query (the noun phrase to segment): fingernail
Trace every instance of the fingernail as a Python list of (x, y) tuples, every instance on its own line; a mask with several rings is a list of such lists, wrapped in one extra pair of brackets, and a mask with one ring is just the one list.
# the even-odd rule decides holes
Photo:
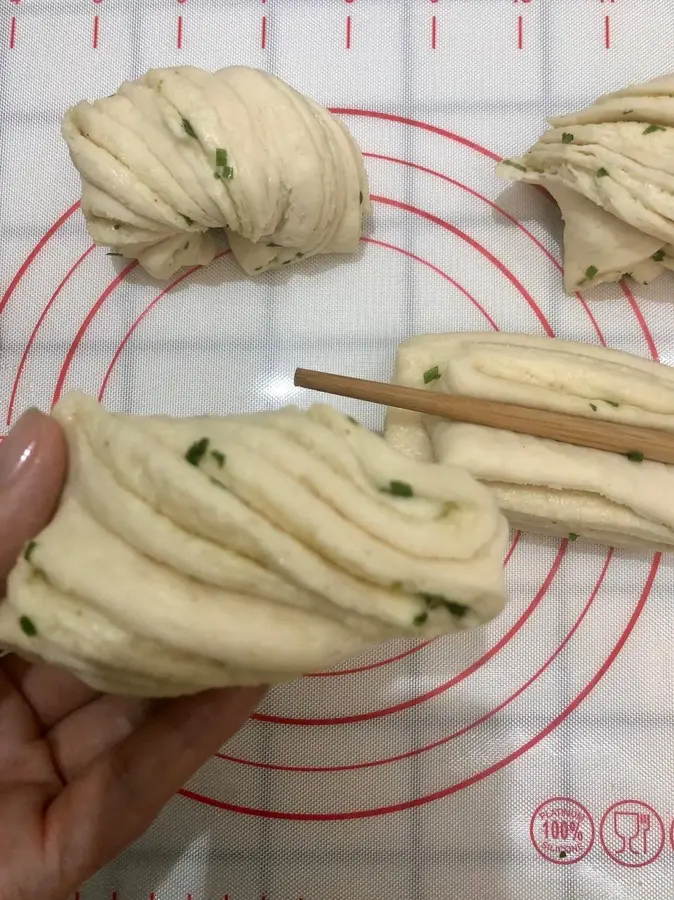
[(43, 415), (36, 409), (28, 409), (19, 419), (16, 424), (0, 444), (0, 489), (6, 487), (19, 473), (22, 468), (31, 460), (36, 444), (36, 426)]

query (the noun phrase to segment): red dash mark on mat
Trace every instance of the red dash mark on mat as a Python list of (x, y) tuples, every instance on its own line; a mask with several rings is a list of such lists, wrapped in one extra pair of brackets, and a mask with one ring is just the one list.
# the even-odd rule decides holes
[(610, 18), (608, 15), (605, 17), (604, 28), (604, 41), (605, 49), (611, 49), (611, 25)]
[(183, 45), (183, 18), (180, 14), (177, 21), (177, 49), (182, 49)]
[(437, 17), (434, 15), (431, 20), (431, 47), (433, 50), (437, 49)]
[(17, 30), (17, 22), (16, 17), (12, 16), (10, 24), (9, 45), (9, 49), (14, 49), (16, 44)]
[(523, 17), (520, 15), (517, 22), (517, 48), (522, 51), (523, 48)]
[(100, 28), (99, 23), (99, 15), (94, 16), (93, 29), (93, 33), (92, 44), (94, 49), (97, 49), (99, 45), (99, 32)]
[(351, 49), (352, 31), (352, 22), (350, 14), (346, 19), (346, 49)]
[(261, 49), (267, 49), (267, 17), (263, 15), (261, 26)]

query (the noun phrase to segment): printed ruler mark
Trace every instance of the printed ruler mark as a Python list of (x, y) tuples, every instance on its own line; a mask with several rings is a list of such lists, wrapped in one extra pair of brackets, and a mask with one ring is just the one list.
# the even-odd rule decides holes
[(437, 48), (437, 18), (434, 14), (431, 19), (431, 49), (436, 50)]
[(177, 19), (177, 36), (176, 34), (177, 49), (181, 50), (183, 47), (183, 16), (179, 15)]
[(524, 35), (523, 16), (519, 15), (517, 18), (517, 49), (522, 50), (524, 46)]
[(93, 24), (92, 45), (94, 49), (98, 49), (99, 45), (100, 24), (98, 15), (94, 16)]
[(612, 36), (611, 31), (611, 25), (610, 16), (606, 14), (604, 22), (604, 46), (606, 50), (611, 49), (611, 40)]
[(15, 16), (12, 16), (10, 23), (9, 38), (9, 49), (14, 49), (16, 45), (17, 37), (17, 20)]
[[(267, 49), (268, 32), (267, 17), (268, 16), (264, 15), (261, 21), (261, 49), (263, 50)], [(265, 2), (265, 0), (262, 1)]]
[[(350, 15), (347, 15), (346, 20), (346, 34), (345, 45), (347, 50), (350, 50), (352, 45), (352, 19)], [(346, 1), (349, 2), (349, 0)]]

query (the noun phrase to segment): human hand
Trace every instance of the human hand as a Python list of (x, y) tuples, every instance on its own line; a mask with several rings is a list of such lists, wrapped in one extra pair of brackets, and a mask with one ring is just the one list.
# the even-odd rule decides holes
[[(43, 664), (32, 665), (10, 654), (0, 659), (0, 900), (63, 900), (143, 832), (186, 780), (243, 724), (264, 693), (262, 689), (223, 689), (166, 701), (148, 701), (98, 694), (67, 673)], [(0, 446), (0, 599), (8, 575), (24, 544), (48, 522), (58, 501), (66, 473), (68, 447), (56, 421), (32, 411), (26, 414)]]

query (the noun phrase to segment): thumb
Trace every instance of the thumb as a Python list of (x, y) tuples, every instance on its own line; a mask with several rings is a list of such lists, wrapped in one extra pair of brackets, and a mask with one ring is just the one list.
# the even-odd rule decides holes
[(24, 544), (47, 524), (54, 512), (62, 489), (67, 467), (67, 446), (64, 434), (56, 421), (36, 410), (28, 410), (0, 444), (0, 597), (4, 595), (5, 581)]

